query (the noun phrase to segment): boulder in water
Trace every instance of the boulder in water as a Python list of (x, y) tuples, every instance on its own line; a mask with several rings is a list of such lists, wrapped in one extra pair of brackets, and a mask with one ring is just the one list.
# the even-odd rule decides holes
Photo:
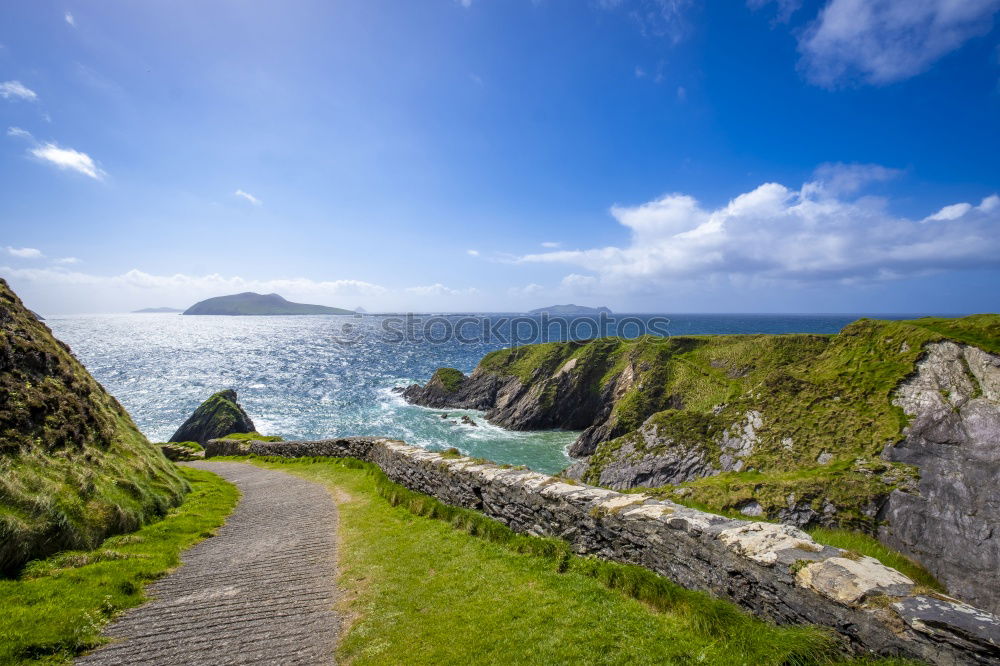
[(234, 390), (228, 389), (216, 393), (202, 403), (174, 434), (169, 442), (197, 442), (202, 445), (211, 439), (220, 438), (236, 433), (256, 432), (256, 428), (250, 418), (237, 401), (237, 395)]

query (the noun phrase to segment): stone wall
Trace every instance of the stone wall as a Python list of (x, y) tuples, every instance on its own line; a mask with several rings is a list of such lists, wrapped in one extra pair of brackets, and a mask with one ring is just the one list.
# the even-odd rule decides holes
[(525, 470), (511, 469), (466, 458), (447, 457), (393, 440), (374, 438), (345, 438), (309, 442), (249, 442), (213, 440), (206, 445), (206, 456), (249, 454), (292, 457), (315, 456), (351, 457), (375, 463), (394, 481), (453, 505), (478, 510), (522, 533), (563, 538), (579, 553), (643, 566), (689, 588), (705, 591), (734, 602), (759, 616), (781, 623), (810, 623), (834, 628), (852, 651), (923, 659), (934, 664), (1000, 664), (1000, 619), (943, 595), (919, 593), (910, 579), (874, 560), (815, 543), (810, 536), (792, 526), (730, 519), (637, 494), (615, 492)]

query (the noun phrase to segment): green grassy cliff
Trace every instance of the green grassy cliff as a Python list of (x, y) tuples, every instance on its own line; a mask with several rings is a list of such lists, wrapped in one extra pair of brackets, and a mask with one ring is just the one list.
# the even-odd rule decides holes
[(188, 487), (162, 453), (144, 438), (123, 408), (98, 384), (60, 341), (26, 309), (4, 281), (0, 279), (0, 572), (10, 575), (28, 561), (62, 550), (91, 549), (109, 535), (135, 530), (153, 517), (159, 516), (181, 500)]
[[(893, 392), (913, 371), (927, 344), (949, 338), (995, 352), (1000, 349), (1000, 315), (977, 315), (960, 319), (923, 319), (908, 321), (858, 320), (836, 335), (726, 335), (625, 339), (607, 338), (583, 342), (547, 343), (497, 351), (484, 356), (473, 375), (454, 380), (449, 406), (482, 408), (493, 422), (512, 428), (562, 427), (584, 431), (570, 452), (581, 460), (569, 473), (591, 483), (618, 488), (657, 487), (668, 498), (716, 511), (731, 511), (806, 525), (844, 526), (873, 532), (878, 509), (892, 489), (913, 489), (918, 473), (913, 466), (882, 460), (882, 451), (901, 440), (907, 417), (893, 402)], [(420, 403), (420, 390), (411, 390), (406, 397)]]

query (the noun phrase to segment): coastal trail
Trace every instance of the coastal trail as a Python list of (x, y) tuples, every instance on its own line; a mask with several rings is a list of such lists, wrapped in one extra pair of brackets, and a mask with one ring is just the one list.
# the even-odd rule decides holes
[(309, 665), (332, 664), (340, 620), (332, 607), (336, 599), (336, 544), (337, 510), (333, 498), (323, 486), (286, 473), (235, 462), (194, 462), (187, 465), (218, 474), (238, 487), (243, 496), (225, 524), (215, 534), (182, 553), (183, 566), (146, 589), (152, 601), (126, 612), (107, 627), (105, 634), (114, 641), (75, 661), (83, 665), (149, 664), (156, 666), (179, 666), (198, 663), (218, 665), (255, 664)]

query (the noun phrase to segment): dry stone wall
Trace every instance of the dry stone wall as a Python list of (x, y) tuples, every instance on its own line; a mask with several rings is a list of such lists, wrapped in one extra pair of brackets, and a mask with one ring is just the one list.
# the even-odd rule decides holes
[(809, 535), (792, 526), (731, 519), (637, 494), (615, 492), (525, 470), (512, 469), (463, 457), (448, 457), (392, 440), (376, 438), (345, 438), (306, 442), (249, 442), (213, 440), (206, 445), (206, 455), (321, 456), (358, 458), (378, 465), (393, 481), (451, 504), (480, 511), (522, 533), (563, 538), (579, 553), (646, 567), (688, 588), (702, 590), (734, 602), (757, 615), (781, 623), (811, 623), (834, 628), (852, 651), (919, 658), (935, 664), (1000, 664), (1000, 620), (989, 613), (939, 594), (921, 594), (909, 578), (873, 559), (816, 543)]

